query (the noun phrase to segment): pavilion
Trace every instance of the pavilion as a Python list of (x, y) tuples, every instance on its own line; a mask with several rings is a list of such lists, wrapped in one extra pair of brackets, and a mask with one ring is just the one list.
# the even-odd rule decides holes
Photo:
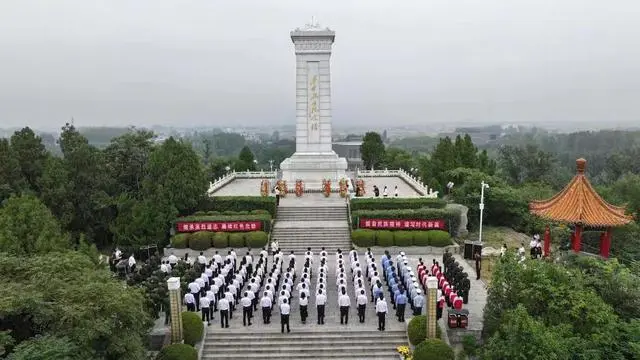
[[(576, 160), (577, 173), (564, 189), (550, 199), (541, 201), (533, 201), (529, 204), (530, 212), (542, 218), (555, 222), (574, 225), (574, 231), (571, 236), (571, 247), (576, 252), (580, 252), (581, 248), (582, 234), (585, 228), (602, 231), (600, 238), (600, 255), (605, 258), (609, 257), (611, 241), (612, 228), (626, 225), (633, 221), (633, 217), (625, 213), (625, 208), (612, 205), (602, 199), (585, 176), (586, 160), (581, 158)], [(549, 256), (550, 238), (548, 227), (545, 233), (544, 255)]]

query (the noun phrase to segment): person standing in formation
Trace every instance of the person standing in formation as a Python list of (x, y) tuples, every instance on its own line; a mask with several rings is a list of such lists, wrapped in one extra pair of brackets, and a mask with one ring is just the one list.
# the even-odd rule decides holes
[(408, 299), (406, 297), (404, 289), (401, 288), (395, 298), (395, 303), (397, 310), (397, 317), (399, 322), (404, 322), (405, 310), (406, 304)]
[(210, 319), (211, 321), (210, 314), (210, 299), (205, 296), (200, 298), (200, 305), (202, 316), (202, 321), (204, 322), (206, 318), (207, 325), (210, 325)]
[(260, 302), (261, 308), (262, 306), (263, 322), (265, 324), (269, 324), (270, 322), (271, 313), (272, 307), (272, 301), (270, 297), (266, 291), (265, 291), (263, 296)]
[(281, 332), (284, 333), (285, 326), (286, 324), (287, 332), (288, 333), (290, 332), (289, 323), (290, 310), (290, 306), (287, 301), (287, 299), (283, 299), (283, 301), (280, 305), (281, 323)]
[(412, 302), (414, 311), (413, 314), (415, 316), (421, 315), (423, 306), (424, 306), (425, 300), (424, 296), (422, 294), (422, 290), (418, 289), (416, 291), (416, 296), (414, 297)]
[(326, 296), (321, 289), (319, 289), (316, 298), (317, 315), (318, 319), (317, 320), (317, 324), (322, 325), (324, 325), (325, 309), (327, 298)]
[(220, 314), (221, 324), (221, 328), (229, 328), (229, 322), (228, 324), (229, 316), (229, 311), (230, 307), (229, 300), (225, 297), (221, 297), (218, 302), (218, 307)]
[(341, 290), (341, 294), (338, 298), (338, 303), (340, 311), (340, 324), (348, 324), (348, 315), (350, 304), (350, 297), (346, 294), (346, 290), (347, 289), (343, 288)]
[(365, 322), (365, 318), (366, 306), (368, 300), (364, 289), (362, 289), (356, 300), (358, 308), (358, 314), (360, 324)]
[(187, 306), (187, 310), (191, 312), (195, 312), (196, 310), (195, 299), (192, 293), (186, 293), (183, 301), (186, 306)]
[(383, 197), (386, 198), (388, 197), (388, 189), (386, 185), (385, 185), (383, 189)]
[(252, 310), (252, 303), (247, 290), (247, 292), (244, 293), (244, 297), (240, 300), (240, 302), (243, 308), (243, 326), (247, 326), (247, 322), (248, 322), (248, 326), (251, 326)]
[(308, 316), (308, 300), (307, 293), (303, 292), (300, 293), (299, 302), (300, 312), (301, 318), (301, 322), (306, 325), (306, 320)]
[(398, 188), (397, 184), (394, 189), (394, 196), (397, 198), (399, 194)]
[(376, 311), (378, 318), (378, 330), (381, 331), (385, 331), (386, 315), (388, 308), (387, 304), (382, 295), (381, 295), (377, 298), (375, 309), (376, 307)]

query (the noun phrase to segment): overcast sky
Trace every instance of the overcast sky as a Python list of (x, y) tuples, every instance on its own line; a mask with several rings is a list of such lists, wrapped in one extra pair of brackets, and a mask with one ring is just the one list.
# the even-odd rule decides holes
[(471, 120), (518, 123), (527, 122), (602, 122), (610, 126), (640, 123), (640, 0), (397, 0), (393, 1), (305, 0), (0, 0), (0, 127), (17, 126), (58, 127), (73, 116), (77, 125), (147, 125), (295, 124), (295, 59), (289, 31), (310, 21), (311, 16), (337, 32), (332, 61), (333, 122), (345, 125), (410, 125)]

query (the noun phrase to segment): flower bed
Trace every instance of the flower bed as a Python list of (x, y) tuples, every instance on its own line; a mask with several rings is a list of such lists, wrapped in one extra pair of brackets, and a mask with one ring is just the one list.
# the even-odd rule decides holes
[(351, 232), (352, 241), (356, 246), (363, 247), (380, 246), (384, 247), (397, 246), (403, 247), (410, 246), (422, 246), (445, 247), (453, 244), (449, 232), (439, 230), (417, 231), (396, 231), (382, 230), (356, 229)]

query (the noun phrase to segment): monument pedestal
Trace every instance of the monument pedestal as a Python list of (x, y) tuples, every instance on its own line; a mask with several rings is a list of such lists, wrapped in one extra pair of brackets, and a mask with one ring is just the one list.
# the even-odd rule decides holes
[(346, 177), (347, 162), (345, 158), (340, 158), (333, 150), (332, 152), (304, 153), (294, 153), (291, 157), (286, 159), (281, 163), (280, 167), (282, 171), (282, 179), (287, 181), (288, 184), (294, 184), (296, 180), (302, 180), (305, 184), (305, 188), (311, 190), (317, 190), (321, 189), (323, 179), (330, 179), (332, 187), (336, 189), (339, 187), (339, 180)]

